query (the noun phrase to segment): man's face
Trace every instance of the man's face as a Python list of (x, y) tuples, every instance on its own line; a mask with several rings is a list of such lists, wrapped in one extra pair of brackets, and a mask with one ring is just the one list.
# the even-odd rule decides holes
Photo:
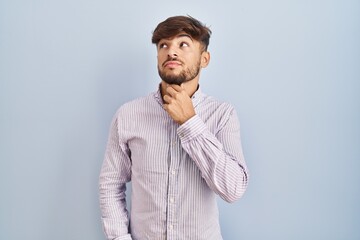
[(157, 46), (158, 57), (157, 55), (158, 65), (158, 71), (161, 79), (167, 83), (180, 85), (180, 84), (191, 80), (198, 76), (200, 71), (202, 58), (202, 52), (203, 54), (201, 43), (191, 38), (188, 34), (182, 33), (170, 39), (161, 39)]

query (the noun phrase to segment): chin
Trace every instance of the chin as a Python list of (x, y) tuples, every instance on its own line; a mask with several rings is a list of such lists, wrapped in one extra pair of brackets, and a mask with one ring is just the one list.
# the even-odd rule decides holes
[(175, 84), (180, 86), (184, 81), (179, 80), (175, 79), (161, 79), (168, 84)]

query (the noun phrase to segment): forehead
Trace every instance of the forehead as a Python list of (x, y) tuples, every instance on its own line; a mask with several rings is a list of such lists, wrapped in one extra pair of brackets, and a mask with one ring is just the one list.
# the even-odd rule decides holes
[(182, 32), (172, 37), (168, 38), (164, 38), (159, 41), (159, 42), (166, 41), (180, 40), (187, 39), (191, 40), (193, 42), (197, 42), (196, 40), (191, 37), (192, 36), (184, 32)]

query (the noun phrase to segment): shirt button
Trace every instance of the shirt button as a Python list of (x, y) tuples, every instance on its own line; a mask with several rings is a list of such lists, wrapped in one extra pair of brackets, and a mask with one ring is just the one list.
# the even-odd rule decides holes
[(170, 202), (173, 203), (174, 203), (174, 198), (170, 198)]
[(172, 169), (171, 174), (175, 175), (177, 173), (175, 172), (177, 171), (173, 170)]
[(173, 225), (169, 225), (169, 229), (172, 230), (173, 229)]

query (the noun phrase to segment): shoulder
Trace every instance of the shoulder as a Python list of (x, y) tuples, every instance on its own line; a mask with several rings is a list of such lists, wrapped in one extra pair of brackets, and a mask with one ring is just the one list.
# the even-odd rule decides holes
[(145, 110), (149, 108), (152, 108), (153, 105), (155, 105), (156, 101), (154, 97), (154, 93), (152, 93), (146, 96), (136, 98), (127, 102), (122, 105), (117, 109), (116, 114), (118, 117), (131, 115), (136, 114)]
[(235, 109), (233, 105), (229, 102), (220, 100), (212, 96), (204, 95), (202, 100), (199, 105), (197, 109), (197, 113), (206, 124), (215, 132), (216, 132), (223, 128), (229, 121), (231, 119), (237, 118)]
[(212, 96), (206, 95), (205, 94), (203, 102), (203, 106), (211, 111), (215, 111), (223, 115), (228, 115), (235, 111), (235, 110), (234, 106), (230, 103), (226, 101), (220, 100)]
[(123, 135), (127, 132), (131, 131), (136, 128), (139, 124), (143, 124), (144, 120), (148, 116), (150, 111), (155, 111), (156, 103), (157, 103), (154, 97), (154, 94), (149, 94), (149, 95), (141, 97), (136, 98), (125, 103), (120, 106), (115, 113), (113, 117), (113, 121), (117, 126), (119, 132)]

